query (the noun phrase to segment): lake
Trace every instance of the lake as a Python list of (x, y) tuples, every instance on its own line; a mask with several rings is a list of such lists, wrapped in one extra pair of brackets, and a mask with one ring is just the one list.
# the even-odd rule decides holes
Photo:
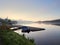
[(34, 23), (30, 23), (32, 24), (20, 24), (22, 25), (34, 27), (45, 28), (46, 30), (39, 31), (27, 33), (22, 33), (21, 30), (14, 31), (20, 34), (26, 34), (24, 35), (28, 38), (34, 39), (35, 40), (35, 44), (38, 45), (60, 45), (60, 26), (56, 25), (52, 25), (42, 24)]

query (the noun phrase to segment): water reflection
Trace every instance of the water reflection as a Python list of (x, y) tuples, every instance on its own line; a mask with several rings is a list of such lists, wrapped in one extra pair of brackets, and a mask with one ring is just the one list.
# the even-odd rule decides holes
[(52, 25), (60, 26), (60, 24), (54, 24)]
[[(42, 24), (32, 23), (34, 24), (25, 25), (28, 26), (37, 27), (41, 28), (45, 28), (46, 30), (43, 31), (31, 32), (28, 34), (29, 33), (24, 33), (26, 37), (33, 38), (35, 41), (36, 45), (60, 45), (60, 27), (59, 26), (51, 25)], [(23, 34), (22, 32), (20, 33), (19, 31), (15, 31), (18, 32), (16, 33)]]

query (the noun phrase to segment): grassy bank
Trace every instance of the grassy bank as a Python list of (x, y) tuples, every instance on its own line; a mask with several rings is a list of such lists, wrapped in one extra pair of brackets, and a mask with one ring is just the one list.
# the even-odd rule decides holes
[(26, 39), (25, 37), (14, 32), (9, 30), (0, 30), (0, 37), (3, 44), (4, 45), (34, 45), (34, 44), (33, 40)]

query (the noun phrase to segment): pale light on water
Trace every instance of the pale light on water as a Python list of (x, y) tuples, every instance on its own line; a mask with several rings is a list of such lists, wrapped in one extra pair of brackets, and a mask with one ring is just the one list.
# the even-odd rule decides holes
[[(26, 37), (33, 38), (35, 41), (36, 45), (60, 45), (60, 26), (52, 25), (41, 24), (35, 23), (31, 23), (33, 24), (22, 24), (24, 25), (34, 27), (45, 28), (46, 30), (41, 31), (31, 32), (28, 34), (29, 33), (24, 33)], [(23, 34), (20, 30), (20, 33), (19, 30), (15, 31), (19, 33), (19, 34)]]

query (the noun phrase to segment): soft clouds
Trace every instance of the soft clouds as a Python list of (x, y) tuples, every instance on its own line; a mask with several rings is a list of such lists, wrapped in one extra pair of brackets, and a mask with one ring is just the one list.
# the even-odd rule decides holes
[(20, 20), (18, 19), (29, 20), (44, 20), (51, 19), (60, 18), (60, 0), (0, 0), (0, 6), (1, 4), (0, 9), (0, 17), (3, 17), (1, 18), (5, 17), (4, 18), (7, 17), (7, 16), (12, 19), (16, 19)]

